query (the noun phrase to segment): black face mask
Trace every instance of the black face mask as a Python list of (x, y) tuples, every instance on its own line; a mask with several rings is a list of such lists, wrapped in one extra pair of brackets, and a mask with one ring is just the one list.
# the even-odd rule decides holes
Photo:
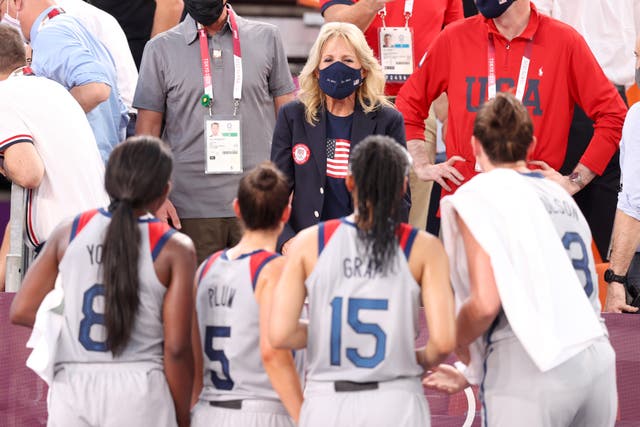
[(189, 15), (197, 22), (205, 26), (208, 26), (216, 22), (221, 15), (225, 6), (223, 0), (184, 0), (184, 6)]

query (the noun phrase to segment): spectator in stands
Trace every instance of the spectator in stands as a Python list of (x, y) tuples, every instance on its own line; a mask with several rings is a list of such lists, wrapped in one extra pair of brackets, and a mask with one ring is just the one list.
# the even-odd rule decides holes
[[(128, 426), (189, 427), (189, 405), (194, 373), (191, 346), (192, 291), (195, 268), (195, 250), (190, 239), (149, 215), (167, 198), (172, 167), (171, 154), (163, 142), (155, 138), (132, 138), (115, 149), (106, 166), (105, 185), (112, 201), (108, 209), (92, 209), (64, 222), (56, 229), (25, 277), (21, 288), (12, 302), (10, 317), (13, 323), (35, 328), (31, 336), (56, 337), (50, 341), (39, 339), (32, 355), (41, 354), (39, 369), (29, 365), (49, 383), (48, 426)], [(56, 309), (63, 303), (63, 310)]]
[[(624, 123), (620, 148), (620, 165), (622, 172), (622, 188), (618, 196), (618, 201), (613, 232), (613, 238), (609, 269), (605, 275), (605, 279), (608, 283), (607, 297), (604, 311), (613, 312), (638, 312), (638, 307), (627, 304), (625, 288), (630, 289), (629, 296), (637, 296), (640, 292), (640, 141), (640, 103), (636, 103), (630, 108)], [(640, 37), (636, 43), (635, 56), (636, 54), (635, 75), (636, 84), (640, 84)]]
[[(18, 31), (4, 24), (0, 24), (0, 119), (0, 153), (3, 158), (2, 171), (11, 181), (29, 190), (26, 209), (26, 243), (33, 249), (39, 248), (60, 221), (82, 210), (105, 204), (108, 200), (103, 184), (104, 169), (93, 134), (86, 117), (79, 105), (62, 86), (46, 78), (29, 75), (26, 65), (24, 45)], [(4, 288), (5, 264), (10, 234), (6, 231), (0, 254), (0, 288)]]
[(148, 40), (178, 24), (183, 13), (183, 0), (177, 0), (90, 0), (93, 5), (107, 12), (116, 18), (127, 36), (130, 49), (137, 67), (139, 69), (144, 48)]
[[(533, 0), (539, 12), (548, 15), (572, 26), (583, 36), (607, 77), (615, 86), (622, 99), (626, 102), (625, 90), (634, 82), (633, 69), (633, 57), (629, 54), (633, 51), (636, 34), (640, 34), (640, 0), (601, 0), (597, 2), (586, 0)], [(607, 258), (616, 207), (617, 194), (620, 178), (619, 153), (616, 152), (600, 177), (595, 177), (591, 184), (574, 196), (591, 227), (594, 240), (602, 257)], [(567, 153), (563, 165), (560, 169), (561, 173), (569, 174), (583, 155), (593, 135), (593, 122), (580, 107), (576, 106), (568, 138)]]
[(133, 135), (135, 128), (136, 113), (132, 106), (133, 98), (138, 77), (138, 71), (128, 46), (126, 36), (115, 18), (98, 8), (82, 0), (56, 0), (58, 5), (62, 7), (69, 15), (79, 19), (83, 26), (105, 46), (113, 59), (116, 71), (118, 89), (122, 100), (129, 112), (129, 122), (127, 130), (127, 136)]
[(19, 22), (24, 37), (29, 41), (33, 51), (32, 68), (35, 74), (58, 82), (68, 89), (84, 110), (92, 128), (102, 157), (105, 162), (114, 146), (124, 140), (128, 117), (128, 112), (121, 99), (119, 94), (114, 63), (106, 48), (76, 19), (68, 15), (51, 0), (6, 0), (8, 16)]
[[(486, 99), (495, 97), (495, 92), (515, 89), (516, 97), (522, 101), (532, 115), (538, 143), (531, 154), (531, 159), (542, 160), (557, 170), (564, 160), (573, 105), (577, 102), (595, 121), (595, 132), (587, 150), (571, 174), (560, 178), (561, 183), (572, 195), (584, 188), (597, 174), (601, 174), (617, 149), (626, 107), (602, 71), (583, 39), (575, 30), (539, 13), (529, 0), (477, 0), (477, 6), (482, 14), (468, 19), (458, 25), (446, 27), (432, 45), (422, 65), (402, 88), (397, 99), (397, 106), (405, 118), (409, 149), (413, 154), (416, 172), (421, 179), (435, 180), (447, 189), (451, 183), (454, 190), (465, 179), (471, 178), (478, 169), (469, 141), (476, 112)], [(449, 123), (446, 139), (448, 162), (435, 165), (426, 162), (423, 151), (424, 123), (430, 102), (443, 92), (449, 93)]]
[[(280, 237), (278, 247), (285, 253), (292, 238), (301, 230), (322, 221), (345, 216), (353, 212), (352, 199), (344, 184), (350, 150), (368, 135), (379, 134), (391, 136), (401, 145), (406, 146), (402, 116), (388, 103), (383, 94), (384, 78), (379, 65), (361, 32), (355, 25), (347, 23), (330, 23), (323, 26), (312, 48), (307, 62), (300, 75), (301, 91), (299, 95), (300, 99), (285, 105), (280, 111), (273, 136), (271, 159), (288, 177), (293, 195), (291, 216)], [(402, 220), (407, 221), (410, 199), (407, 193), (403, 201)]]
[[(145, 48), (133, 105), (139, 110), (136, 133), (159, 136), (160, 132), (175, 154), (174, 187), (170, 198), (157, 214), (161, 220), (171, 219), (172, 223), (192, 238), (196, 246), (199, 262), (213, 252), (236, 244), (241, 235), (239, 223), (233, 212), (232, 203), (242, 171), (247, 171), (268, 158), (276, 113), (280, 106), (293, 99), (294, 87), (279, 31), (275, 26), (241, 18), (222, 0), (185, 0), (188, 15), (181, 24), (151, 40)], [(225, 137), (209, 148), (207, 141), (211, 122), (219, 122)]]
[[(431, 43), (440, 32), (444, 26), (463, 18), (462, 0), (434, 0), (419, 2), (408, 0), (320, 0), (321, 11), (326, 21), (350, 22), (356, 25), (364, 32), (368, 43), (377, 58), (382, 60), (383, 70), (387, 78), (385, 94), (395, 97), (413, 69), (402, 71), (402, 67), (396, 66), (395, 61), (407, 62), (407, 55), (398, 55), (399, 52), (408, 51), (413, 67), (417, 67), (418, 63)], [(411, 202), (410, 223), (417, 228), (424, 229), (426, 224), (432, 181), (423, 181), (418, 179), (413, 168), (410, 176)], [(429, 158), (423, 160), (434, 163), (436, 150), (436, 130), (435, 111), (431, 110), (428, 116), (432, 119), (427, 122), (422, 151)], [(380, 46), (391, 39), (391, 32), (405, 35), (405, 40), (411, 40), (410, 49), (394, 49), (394, 52), (387, 52), (388, 56), (383, 58)], [(445, 93), (438, 102), (444, 104), (446, 112), (447, 101)], [(438, 116), (438, 119), (446, 121), (446, 114)], [(383, 34), (382, 41), (379, 34), (384, 28)], [(410, 37), (406, 32), (412, 30)]]

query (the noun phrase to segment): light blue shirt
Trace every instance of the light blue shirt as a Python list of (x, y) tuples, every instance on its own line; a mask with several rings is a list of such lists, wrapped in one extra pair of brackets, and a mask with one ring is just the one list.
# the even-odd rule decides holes
[(636, 103), (630, 108), (626, 116), (622, 132), (622, 138), (620, 146), (620, 163), (622, 178), (622, 190), (619, 194), (617, 208), (626, 214), (640, 221), (640, 116), (640, 103)]
[(120, 97), (118, 89), (114, 62), (107, 50), (77, 19), (66, 14), (59, 15), (49, 20), (46, 15), (55, 7), (50, 7), (43, 11), (34, 22), (30, 32), (30, 40), (33, 51), (33, 58), (31, 66), (35, 74), (49, 78), (59, 83), (69, 90), (74, 87), (90, 83), (105, 83), (111, 87), (110, 97), (86, 114), (93, 131), (102, 157), (105, 162), (113, 148), (124, 139), (128, 120), (128, 112)]

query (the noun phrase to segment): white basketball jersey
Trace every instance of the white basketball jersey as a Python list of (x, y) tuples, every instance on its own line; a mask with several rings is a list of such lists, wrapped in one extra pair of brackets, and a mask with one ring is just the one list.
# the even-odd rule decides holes
[(73, 222), (69, 244), (59, 266), (65, 296), (64, 303), (64, 323), (59, 341), (56, 363), (113, 362), (152, 361), (162, 365), (163, 355), (163, 336), (162, 309), (166, 288), (158, 279), (154, 269), (153, 262), (169, 238), (175, 231), (150, 215), (137, 219), (141, 238), (138, 266), (139, 276), (139, 306), (129, 341), (121, 354), (116, 357), (107, 349), (104, 322), (104, 302), (105, 288), (102, 282), (102, 273), (103, 239), (110, 221), (110, 214), (102, 209), (85, 212), (77, 216)]
[[(599, 298), (598, 279), (591, 248), (592, 236), (587, 222), (574, 200), (563, 188), (549, 180), (544, 178), (541, 174), (535, 172), (530, 174), (522, 174), (534, 188), (543, 203), (560, 238), (571, 260), (575, 270), (594, 310), (600, 319), (605, 330), (604, 322), (600, 316), (601, 306)], [(493, 342), (512, 337), (514, 334), (502, 309), (486, 335)]]
[(601, 308), (599, 297), (598, 278), (592, 251), (591, 252), (592, 236), (589, 226), (580, 209), (572, 197), (561, 187), (552, 181), (545, 179), (538, 172), (525, 175), (536, 190), (546, 209), (549, 214), (563, 245), (572, 261), (573, 266), (596, 313), (600, 318)]
[(254, 291), (261, 269), (279, 255), (262, 250), (239, 256), (232, 260), (228, 258), (225, 251), (217, 252), (204, 261), (199, 278), (196, 300), (196, 308), (203, 355), (203, 389), (199, 399), (210, 401), (259, 398), (260, 399), (280, 399), (271, 384), (262, 362), (260, 348), (259, 307), (254, 295)]
[(423, 370), (417, 363), (414, 343), (418, 330), (418, 315), (420, 288), (411, 273), (407, 262), (417, 230), (406, 224), (399, 225), (397, 234), (399, 243), (395, 256), (390, 260), (386, 272), (377, 270), (365, 252), (363, 243), (358, 239), (356, 225), (343, 218), (320, 223), (318, 230), (318, 259), (314, 269), (305, 282), (309, 301), (308, 352), (308, 372), (307, 377), (309, 381), (328, 381), (379, 382), (402, 377), (419, 376)]

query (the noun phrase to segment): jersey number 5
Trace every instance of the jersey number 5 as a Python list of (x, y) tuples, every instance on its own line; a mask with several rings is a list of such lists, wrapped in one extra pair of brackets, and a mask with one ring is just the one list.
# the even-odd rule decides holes
[(230, 376), (230, 372), (229, 361), (223, 350), (215, 350), (213, 347), (213, 338), (228, 338), (231, 334), (231, 327), (211, 326), (207, 326), (205, 332), (204, 351), (210, 361), (216, 361), (221, 364), (223, 377), (221, 378), (215, 370), (211, 369), (211, 381), (216, 388), (222, 390), (230, 390), (234, 388), (234, 383)]
[[(371, 335), (376, 339), (374, 355), (367, 357), (362, 357), (356, 348), (348, 347), (346, 350), (346, 356), (356, 367), (367, 368), (374, 368), (384, 360), (386, 349), (386, 335), (379, 325), (374, 323), (363, 323), (358, 318), (360, 310), (388, 310), (388, 300), (384, 299), (371, 299), (349, 298), (348, 301), (347, 320), (349, 325), (356, 333), (366, 335)], [(341, 360), (342, 316), (343, 297), (335, 297), (331, 303), (332, 310), (330, 352), (330, 361), (332, 366), (341, 366)]]

